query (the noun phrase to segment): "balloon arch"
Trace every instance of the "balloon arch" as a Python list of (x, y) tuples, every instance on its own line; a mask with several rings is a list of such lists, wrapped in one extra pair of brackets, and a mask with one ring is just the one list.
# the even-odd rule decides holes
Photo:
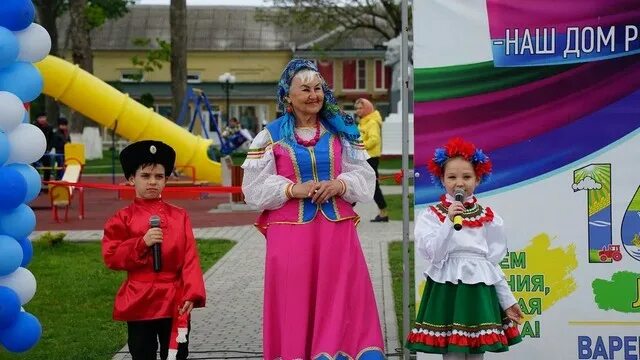
[(34, 22), (35, 8), (30, 0), (1, 0), (0, 5), (0, 345), (10, 352), (23, 352), (32, 348), (40, 340), (42, 328), (37, 318), (24, 310), (24, 306), (32, 299), (36, 291), (36, 279), (27, 268), (33, 254), (31, 242), (28, 237), (35, 228), (36, 220), (34, 213), (28, 204), (38, 196), (41, 188), (40, 174), (30, 164), (36, 162), (45, 153), (46, 139), (41, 130), (30, 123), (24, 104), (34, 100), (42, 91), (42, 77), (32, 63), (42, 60), (49, 53), (51, 42), (49, 35), (43, 27)]

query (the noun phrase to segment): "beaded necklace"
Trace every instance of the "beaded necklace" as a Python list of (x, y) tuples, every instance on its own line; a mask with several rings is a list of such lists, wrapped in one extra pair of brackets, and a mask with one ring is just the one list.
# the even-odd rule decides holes
[(316, 130), (315, 135), (312, 139), (306, 140), (303, 139), (299, 137), (297, 133), (294, 130), (294, 135), (297, 142), (299, 144), (306, 147), (310, 147), (315, 146), (320, 139), (321, 130), (319, 122), (316, 122)]

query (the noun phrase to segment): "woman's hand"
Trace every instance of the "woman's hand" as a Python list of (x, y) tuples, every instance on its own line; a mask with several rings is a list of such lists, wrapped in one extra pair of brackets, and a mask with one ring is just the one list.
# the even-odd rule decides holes
[(307, 198), (312, 196), (314, 191), (318, 187), (318, 183), (312, 180), (306, 181), (308, 182), (294, 184), (292, 188), (291, 187), (291, 192), (294, 198), (302, 199)]
[(329, 199), (342, 193), (344, 189), (344, 185), (338, 180), (331, 180), (319, 182), (316, 188), (315, 188), (312, 200), (313, 203), (326, 203)]
[(521, 324), (524, 317), (524, 314), (520, 308), (518, 302), (513, 305), (504, 311), (505, 312), (508, 318), (512, 321), (518, 324)]
[(453, 201), (449, 207), (448, 208), (448, 216), (451, 221), (453, 221), (453, 220), (456, 215), (460, 215), (464, 212), (465, 208), (463, 204), (461, 202), (457, 201)]

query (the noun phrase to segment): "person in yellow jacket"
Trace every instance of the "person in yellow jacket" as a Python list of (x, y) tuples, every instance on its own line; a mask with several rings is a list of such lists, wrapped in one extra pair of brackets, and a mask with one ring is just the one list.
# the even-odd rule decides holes
[[(360, 98), (355, 101), (355, 112), (359, 119), (358, 127), (365, 147), (370, 157), (367, 161), (374, 170), (378, 179), (378, 167), (382, 149), (382, 139), (381, 135), (382, 119), (379, 111), (375, 110), (374, 106), (368, 99)], [(379, 213), (375, 218), (370, 221), (374, 222), (389, 222), (387, 210), (387, 205), (379, 185), (379, 182), (376, 178), (376, 183), (374, 199), (379, 209)]]

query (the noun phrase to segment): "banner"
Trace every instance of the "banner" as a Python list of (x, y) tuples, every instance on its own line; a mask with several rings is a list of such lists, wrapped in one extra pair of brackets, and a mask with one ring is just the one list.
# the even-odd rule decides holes
[[(640, 27), (640, 2), (629, 0), (585, 0), (578, 2), (567, 0), (430, 0), (414, 2), (414, 142), (416, 212), (437, 201), (443, 190), (434, 185), (425, 165), (435, 149), (452, 137), (459, 136), (473, 142), (490, 156), (494, 165), (493, 177), (476, 190), (479, 203), (492, 208), (505, 219), (510, 252), (501, 264), (510, 286), (527, 317), (520, 329), (525, 339), (507, 353), (489, 355), (497, 359), (640, 359), (640, 160), (640, 55), (635, 54), (640, 47), (640, 39), (633, 29)], [(522, 50), (553, 36), (556, 48), (553, 53), (541, 54)], [(416, 257), (416, 296), (419, 303), (424, 283), (425, 261)], [(599, 51), (592, 39), (600, 39)], [(519, 40), (513, 42), (516, 29)]]

